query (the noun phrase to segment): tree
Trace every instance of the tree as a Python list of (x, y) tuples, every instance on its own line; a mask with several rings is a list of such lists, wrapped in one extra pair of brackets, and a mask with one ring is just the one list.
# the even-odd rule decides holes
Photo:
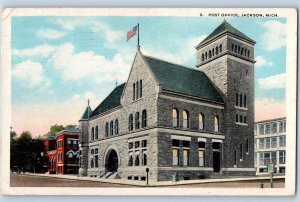
[(50, 133), (55, 133), (65, 129), (63, 125), (59, 125), (55, 124), (56, 125), (52, 125), (50, 128)]

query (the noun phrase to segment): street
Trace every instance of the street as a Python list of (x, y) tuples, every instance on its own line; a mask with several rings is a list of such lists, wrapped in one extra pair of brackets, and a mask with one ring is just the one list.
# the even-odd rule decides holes
[[(131, 185), (117, 184), (102, 182), (88, 181), (71, 179), (67, 179), (52, 177), (48, 177), (19, 174), (11, 174), (11, 187), (118, 187), (123, 188), (136, 187), (138, 186)], [(175, 188), (234, 188), (260, 188), (262, 180), (249, 180), (247, 181), (225, 182), (199, 183), (201, 184), (190, 184), (171, 186), (163, 186), (170, 188), (170, 187)], [(285, 184), (284, 179), (275, 179), (274, 182), (274, 188), (284, 188)], [(264, 188), (270, 188), (270, 184), (269, 180), (263, 180)]]

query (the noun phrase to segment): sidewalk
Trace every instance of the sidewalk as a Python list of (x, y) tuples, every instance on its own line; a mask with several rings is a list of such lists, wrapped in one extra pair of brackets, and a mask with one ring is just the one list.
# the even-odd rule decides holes
[[(171, 181), (154, 182), (152, 181), (149, 182), (149, 186), (153, 187), (156, 186), (174, 186), (179, 185), (200, 184), (214, 183), (223, 182), (234, 182), (262, 180), (268, 180), (271, 178), (268, 176), (257, 176), (255, 177), (231, 178), (219, 179), (210, 179), (194, 180), (190, 180), (180, 181), (175, 183)], [(50, 174), (40, 174), (26, 173), (21, 175), (29, 175), (45, 177), (56, 178), (75, 180), (90, 181), (107, 183), (120, 184), (132, 185), (141, 186), (147, 186), (145, 181), (126, 180), (118, 179), (105, 179), (99, 178), (85, 177), (81, 177), (74, 175), (64, 175)], [(273, 179), (285, 179), (285, 176), (274, 176)]]

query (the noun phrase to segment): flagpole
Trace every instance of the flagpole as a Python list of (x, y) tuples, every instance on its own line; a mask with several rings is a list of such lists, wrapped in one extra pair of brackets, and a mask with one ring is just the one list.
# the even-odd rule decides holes
[(139, 36), (139, 22), (137, 26), (138, 26), (138, 42), (137, 47), (139, 51), (140, 49)]

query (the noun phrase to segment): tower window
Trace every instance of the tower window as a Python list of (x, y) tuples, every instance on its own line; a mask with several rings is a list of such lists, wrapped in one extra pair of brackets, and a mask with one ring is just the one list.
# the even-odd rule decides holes
[(136, 99), (140, 98), (139, 97), (139, 82), (136, 82)]
[(173, 126), (178, 127), (179, 123), (179, 114), (177, 109), (175, 107), (172, 111), (173, 122)]
[(91, 132), (91, 140), (94, 140), (94, 127), (92, 127)]
[(213, 57), (212, 56), (211, 50), (209, 50), (209, 58)]
[(212, 56), (214, 56), (214, 52), (215, 52), (213, 47), (212, 52)]
[(219, 51), (221, 54), (222, 50), (222, 45), (220, 45), (219, 47)]
[(98, 139), (98, 126), (96, 126), (95, 129), (95, 139)]
[(216, 49), (216, 55), (220, 54), (219, 53), (218, 47), (214, 48)]

